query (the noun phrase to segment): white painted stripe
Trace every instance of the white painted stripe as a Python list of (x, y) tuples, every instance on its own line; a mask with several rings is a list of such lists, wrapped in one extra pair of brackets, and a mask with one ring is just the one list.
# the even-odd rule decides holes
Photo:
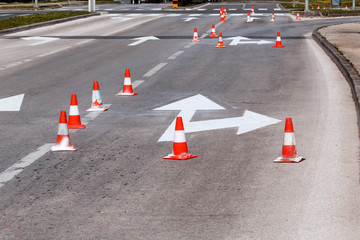
[(53, 144), (55, 143), (47, 143), (40, 147), (34, 152), (29, 154), (20, 160), (4, 171), (0, 173), (0, 188), (7, 182), (14, 178), (15, 176), (24, 170), (24, 168), (30, 165), (40, 158), (48, 152), (50, 151), (51, 146), (55, 145)]
[(220, 14), (209, 14), (209, 16), (218, 16)]
[(135, 16), (133, 17), (138, 16), (142, 16), (144, 14), (129, 14), (125, 16)]
[(242, 10), (251, 11), (253, 9), (251, 8), (246, 8), (245, 10), (245, 8)]
[(189, 17), (195, 17), (203, 15), (204, 14), (190, 14)]
[(12, 63), (6, 66), (5, 68), (9, 68), (17, 66), (23, 63), (21, 62), (14, 62), (16, 63)]
[(206, 11), (208, 9), (197, 9), (197, 11)]
[(163, 9), (161, 8), (154, 8), (150, 10), (154, 11), (161, 11)]
[(283, 9), (277, 8), (275, 8), (274, 11), (279, 11)]
[(214, 9), (212, 10), (214, 11), (220, 11), (220, 9), (218, 8)]
[(147, 14), (144, 16), (162, 16), (164, 14), (159, 14), (156, 13), (152, 14)]
[[(90, 113), (86, 115), (86, 116), (81, 119), (82, 124), (86, 125), (88, 124), (102, 113), (103, 112), (90, 112)], [(111, 104), (103, 104), (103, 107), (106, 108), (110, 108)], [(79, 129), (74, 129), (74, 131), (71, 130), (73, 129), (70, 129), (71, 133), (80, 131)]]
[(175, 59), (183, 53), (185, 52), (183, 51), (179, 51), (175, 53), (169, 57), (167, 58), (170, 59)]
[(87, 40), (77, 43), (77, 45), (80, 45), (91, 42), (92, 41), (94, 41), (94, 39), (89, 39), (91, 40)]
[(283, 16), (286, 15), (282, 13), (278, 13), (273, 15), (279, 16)]
[(145, 77), (150, 77), (162, 68), (168, 64), (166, 63), (161, 63), (159, 64), (142, 76)]
[(257, 10), (262, 11), (267, 11), (269, 9), (265, 8), (260, 8)]
[(195, 42), (191, 42), (187, 45), (183, 47), (185, 48), (189, 48), (193, 46), (193, 45), (197, 43)]
[(295, 140), (295, 138), (294, 133), (288, 133), (286, 132), (284, 136), (284, 144), (282, 145), (289, 146), (296, 145)]
[(65, 47), (60, 49), (54, 50), (54, 51), (39, 55), (36, 57), (40, 57), (39, 58), (47, 56), (58, 53), (59, 52), (63, 51), (67, 49), (71, 48), (71, 46), (67, 46), (69, 47)]
[(232, 9), (229, 9), (229, 11), (236, 11), (238, 9), (234, 8), (230, 8)]
[(132, 87), (134, 89), (141, 85), (141, 84), (146, 81), (143, 80), (137, 80), (133, 82)]
[(177, 17), (183, 15), (181, 14), (169, 14), (165, 16), (169, 17)]

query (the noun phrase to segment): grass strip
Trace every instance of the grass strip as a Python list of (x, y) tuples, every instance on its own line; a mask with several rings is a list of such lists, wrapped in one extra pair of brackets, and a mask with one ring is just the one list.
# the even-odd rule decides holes
[(42, 13), (30, 15), (13, 17), (5, 19), (0, 20), (0, 30), (3, 30), (17, 27), (22, 26), (49, 21), (54, 20), (77, 16), (88, 14), (89, 14), (89, 12), (81, 11), (63, 11), (59, 12), (56, 12)]

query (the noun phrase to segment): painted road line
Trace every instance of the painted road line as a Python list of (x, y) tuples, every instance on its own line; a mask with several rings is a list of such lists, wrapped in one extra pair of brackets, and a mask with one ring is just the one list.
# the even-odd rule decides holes
[(131, 39), (134, 40), (138, 40), (130, 44), (127, 45), (129, 46), (135, 46), (142, 43), (147, 41), (150, 40), (160, 40), (159, 38), (152, 36), (145, 36), (147, 37), (142, 37)]
[(206, 11), (208, 9), (197, 9), (197, 11)]
[(151, 11), (161, 11), (163, 9), (161, 8), (155, 8), (151, 9)]
[(72, 47), (70, 46), (66, 47), (63, 48), (59, 49), (58, 49), (54, 51), (39, 55), (37, 57), (41, 58), (47, 56), (58, 53), (59, 52), (63, 51)]
[(128, 16), (134, 17), (138, 16), (142, 16), (144, 14), (127, 14), (129, 15), (125, 15)]
[(87, 40), (77, 43), (75, 44), (78, 45), (84, 44), (95, 40), (93, 39), (89, 39), (91, 40)]
[(169, 57), (167, 58), (170, 59), (175, 59), (183, 53), (185, 52), (183, 51), (179, 51), (175, 53)]
[(156, 13), (152, 14), (147, 14), (144, 16), (163, 16), (163, 14), (159, 14)]
[(195, 17), (192, 17), (188, 18), (182, 18), (186, 20), (183, 21), (187, 22), (195, 19), (199, 19)]
[(260, 8), (257, 10), (262, 11), (267, 11), (269, 9), (265, 8)]
[[(86, 115), (86, 116), (81, 119), (82, 124), (87, 125), (93, 120), (97, 117), (102, 113), (104, 112), (90, 112), (90, 113)], [(82, 129), (69, 129), (69, 131), (73, 132), (72, 133), (80, 131)], [(113, 104), (103, 104), (103, 107), (106, 108), (111, 108), (109, 107)], [(70, 130), (75, 130), (73, 131)]]
[(33, 37), (27, 37), (21, 38), (21, 39), (29, 41), (41, 41), (36, 43), (35, 43), (29, 45), (34, 46), (39, 45), (51, 42), (58, 40), (59, 40), (59, 38), (47, 37), (42, 37), (37, 36)]
[(145, 77), (150, 77), (162, 68), (168, 64), (166, 63), (161, 63), (159, 64), (142, 76)]
[(209, 16), (218, 16), (220, 14), (209, 14)]
[(38, 148), (35, 152), (29, 154), (20, 160), (4, 171), (0, 173), (0, 188), (7, 182), (11, 180), (17, 175), (25, 169), (25, 167), (29, 166), (30, 165), (50, 151), (51, 146), (56, 145), (53, 143), (47, 143)]
[(185, 48), (189, 48), (193, 46), (193, 45), (197, 43), (198, 42), (191, 42), (185, 46), (183, 47)]
[(144, 80), (137, 80), (132, 83), (132, 88), (134, 89), (141, 85), (141, 84), (145, 82)]
[(238, 9), (234, 8), (230, 8), (229, 11), (236, 11)]
[(183, 15), (181, 14), (169, 14), (165, 16), (169, 17), (177, 17)]
[(204, 15), (202, 14), (191, 14), (187, 16), (191, 17), (196, 17)]
[(212, 10), (214, 11), (220, 11), (220, 9), (218, 8), (214, 9)]
[(246, 14), (244, 14), (229, 14), (232, 16), (242, 16)]
[(274, 11), (281, 11), (283, 9), (277, 8), (275, 8)]

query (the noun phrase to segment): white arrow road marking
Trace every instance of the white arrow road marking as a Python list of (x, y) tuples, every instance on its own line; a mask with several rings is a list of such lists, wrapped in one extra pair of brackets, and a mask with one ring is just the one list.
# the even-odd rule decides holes
[(223, 40), (232, 40), (230, 44), (228, 45), (235, 46), (239, 44), (259, 44), (257, 45), (264, 44), (269, 44), (274, 42), (263, 40), (253, 40), (249, 38), (238, 36), (237, 37), (227, 38)]
[(191, 17), (187, 18), (182, 18), (186, 20), (183, 21), (187, 22), (195, 19), (200, 19), (195, 17), (194, 17)]
[(150, 40), (160, 40), (159, 38), (152, 36), (148, 36), (146, 37), (142, 37), (131, 39), (134, 40), (139, 40), (133, 43), (129, 44), (127, 45), (129, 46), (135, 46), (142, 43), (147, 41)]
[[(153, 110), (180, 110), (179, 116), (183, 118), (184, 127), (186, 133), (205, 131), (229, 128), (234, 127), (238, 127), (237, 135), (244, 133), (263, 127), (274, 124), (281, 121), (273, 118), (272, 118), (246, 110), (243, 116), (241, 117), (218, 119), (193, 122), (190, 122), (193, 116), (197, 110), (224, 110), (226, 109), (205, 97), (199, 94), (164, 106)], [(157, 142), (169, 141), (173, 141), (174, 135), (176, 118), (160, 138)]]
[(58, 40), (59, 40), (59, 38), (47, 37), (42, 37), (37, 36), (33, 37), (29, 37), (21, 38), (21, 39), (29, 41), (30, 40), (41, 41), (36, 43), (35, 43), (29, 45), (34, 46), (39, 45), (51, 42)]
[(0, 99), (0, 111), (20, 111), (20, 110), (25, 94), (22, 94), (18, 95), (6, 98)]

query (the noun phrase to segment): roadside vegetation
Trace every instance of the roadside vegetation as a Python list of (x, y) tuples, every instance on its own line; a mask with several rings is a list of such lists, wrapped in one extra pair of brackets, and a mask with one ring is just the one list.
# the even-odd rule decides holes
[(32, 24), (44, 22), (53, 20), (65, 18), (82, 15), (89, 14), (89, 12), (81, 11), (63, 11), (59, 12), (42, 13), (30, 15), (13, 17), (5, 19), (0, 20), (0, 30), (3, 30)]

